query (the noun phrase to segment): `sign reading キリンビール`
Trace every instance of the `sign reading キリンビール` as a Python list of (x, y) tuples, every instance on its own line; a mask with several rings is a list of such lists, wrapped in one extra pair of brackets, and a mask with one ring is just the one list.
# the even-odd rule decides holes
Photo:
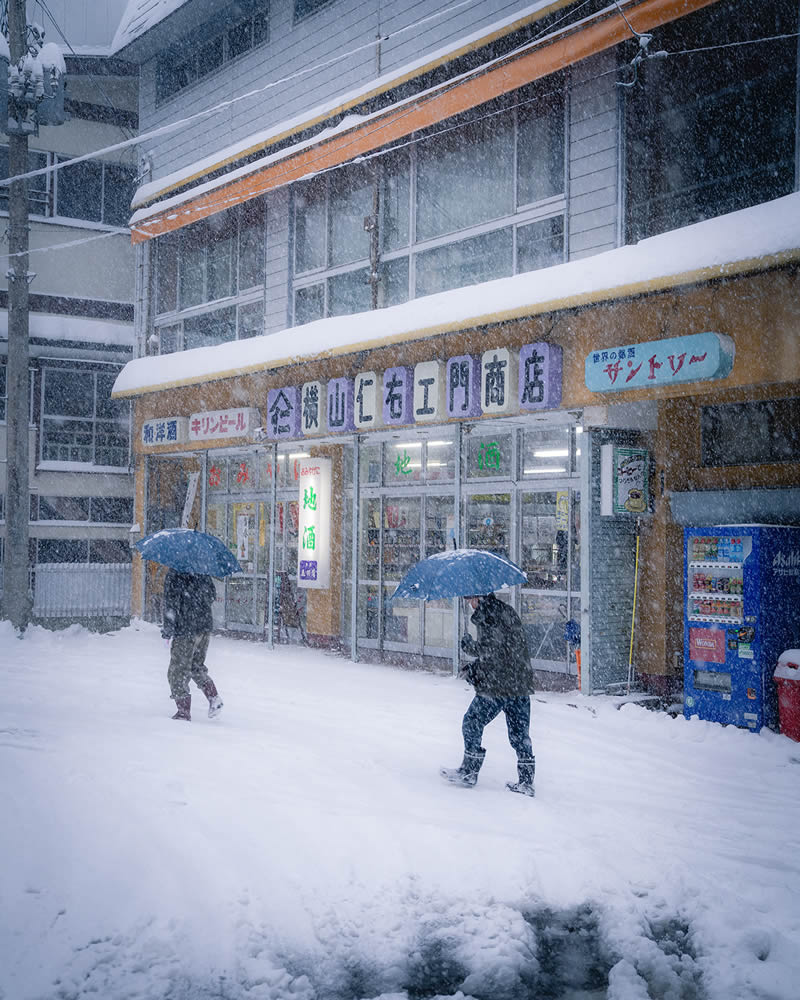
[(330, 458), (315, 457), (300, 460), (295, 466), (299, 489), (298, 552), (297, 586), (313, 589), (328, 589), (330, 584), (331, 538), (331, 477), (332, 463)]
[(734, 342), (729, 336), (712, 331), (641, 343), (632, 345), (592, 351), (585, 359), (585, 385), (593, 392), (617, 392), (648, 387), (725, 378), (732, 370), (735, 352)]
[(188, 441), (195, 441), (239, 437), (249, 437), (259, 422), (259, 412), (256, 408), (245, 407), (218, 411), (206, 411), (192, 414), (188, 419)]

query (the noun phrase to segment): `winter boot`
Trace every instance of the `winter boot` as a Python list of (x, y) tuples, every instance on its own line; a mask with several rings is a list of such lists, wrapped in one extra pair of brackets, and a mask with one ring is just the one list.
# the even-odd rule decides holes
[(191, 721), (190, 708), (191, 710), (191, 696), (189, 695), (175, 698), (177, 708), (177, 712), (171, 718), (175, 720)]
[(484, 760), (486, 751), (483, 747), (476, 752), (465, 751), (462, 763), (457, 769), (441, 768), (440, 773), (443, 779), (450, 783), (464, 787), (471, 787), (476, 784), (479, 772)]
[(510, 782), (505, 786), (511, 791), (533, 797), (535, 796), (534, 784), (535, 766), (535, 757), (527, 758), (518, 758), (518, 781), (514, 783)]
[(223, 702), (217, 691), (214, 681), (209, 678), (204, 685), (202, 689), (209, 702), (208, 717), (215, 718), (221, 711), (223, 707)]

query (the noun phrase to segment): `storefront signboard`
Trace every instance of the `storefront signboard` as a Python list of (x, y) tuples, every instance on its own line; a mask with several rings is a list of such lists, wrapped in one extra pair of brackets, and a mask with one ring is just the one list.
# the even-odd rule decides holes
[(446, 364), (446, 412), (449, 417), (477, 417), (481, 414), (480, 399), (481, 373), (481, 363), (478, 357), (470, 355), (451, 357)]
[(512, 352), (504, 348), (498, 348), (483, 353), (481, 360), (481, 406), (484, 413), (491, 414), (500, 414), (510, 412), (513, 399), (512, 363), (513, 361)]
[(354, 379), (343, 377), (329, 380), (327, 384), (327, 418), (328, 430), (332, 432), (354, 431)]
[(331, 538), (331, 477), (332, 463), (330, 458), (315, 457), (301, 460), (297, 466), (299, 488), (298, 553), (297, 583), (299, 587), (314, 589), (328, 589), (330, 584)]
[(143, 446), (150, 447), (161, 445), (183, 443), (187, 440), (189, 419), (185, 417), (167, 417), (144, 421), (142, 425), (141, 440)]
[(421, 423), (441, 421), (444, 417), (444, 364), (438, 361), (430, 361), (417, 364), (414, 368), (413, 413), (415, 422)]
[(729, 336), (712, 331), (596, 351), (587, 355), (585, 362), (585, 384), (593, 392), (617, 392), (648, 387), (725, 378), (732, 370), (735, 352), (734, 342)]
[(258, 425), (259, 421), (259, 411), (254, 408), (245, 407), (233, 409), (193, 413), (188, 420), (188, 441), (201, 441), (215, 439), (249, 437)]
[(303, 383), (301, 390), (301, 429), (303, 434), (310, 434), (323, 433), (325, 429), (325, 385), (318, 381)]
[(378, 389), (379, 381), (376, 372), (359, 372), (354, 379), (354, 422), (357, 429), (362, 430), (370, 430), (380, 426)]
[(296, 387), (284, 387), (267, 391), (267, 431), (268, 437), (275, 440), (292, 439), (300, 436), (301, 412), (300, 389)]
[(413, 406), (414, 385), (413, 380), (413, 369), (409, 366), (394, 366), (384, 371), (382, 384), (383, 390), (382, 401), (382, 411), (383, 423), (387, 426), (399, 426), (408, 425), (414, 423)]
[(532, 410), (555, 408), (561, 405), (562, 377), (562, 348), (541, 341), (523, 346), (519, 354), (519, 405), (522, 410)]

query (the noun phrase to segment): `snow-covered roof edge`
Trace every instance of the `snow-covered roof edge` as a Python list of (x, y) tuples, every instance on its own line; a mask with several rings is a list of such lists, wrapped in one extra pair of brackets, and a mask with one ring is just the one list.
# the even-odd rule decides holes
[[(502, 19), (376, 78), (361, 86), (251, 135), (183, 168), (142, 185), (135, 193), (132, 202), (133, 206), (144, 206), (152, 199), (246, 156), (279, 139), (331, 117), (377, 93), (388, 90), (430, 67), (450, 58), (460, 50), (478, 45), (491, 38), (540, 13), (553, 4), (554, 0), (539, 0), (510, 16)], [(173, 203), (171, 199), (147, 206), (143, 213), (147, 215), (163, 210)], [(234, 171), (210, 182), (215, 186), (227, 183), (239, 176), (239, 171)], [(179, 202), (197, 196), (201, 189), (195, 188), (176, 197)], [(311, 145), (341, 129), (340, 125), (336, 130), (328, 130), (311, 140)], [(289, 156), (304, 146), (296, 145), (275, 155)], [(244, 169), (250, 170), (262, 168), (269, 160), (262, 159)], [(419, 99), (418, 94), (391, 107)], [(384, 114), (390, 109), (384, 108), (368, 117)], [(137, 212), (132, 221), (145, 217)], [(452, 79), (442, 86), (453, 84)], [(281, 80), (270, 85), (277, 86)]]
[(130, 0), (119, 23), (110, 47), (111, 52), (115, 54), (126, 46), (132, 43), (179, 8), (189, 0)]
[[(773, 267), (800, 258), (800, 192), (785, 197), (586, 258), (519, 275), (429, 296), (381, 310), (324, 319), (273, 334), (161, 356), (137, 358), (128, 363), (115, 381), (114, 396), (134, 396), (180, 386), (196, 384), (397, 343), (423, 339), (444, 332), (477, 327), (626, 296)], [(287, 355), (286, 343), (290, 342), (294, 351)]]

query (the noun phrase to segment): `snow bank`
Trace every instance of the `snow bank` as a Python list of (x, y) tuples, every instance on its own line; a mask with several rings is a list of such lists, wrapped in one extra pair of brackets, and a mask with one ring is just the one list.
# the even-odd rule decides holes
[(436, 768), (460, 760), (460, 720), (471, 693), (454, 678), (349, 662), (327, 653), (213, 638), (208, 663), (226, 704), (221, 717), (210, 721), (195, 690), (192, 724), (172, 722), (165, 677), (168, 649), (155, 627), (140, 623), (113, 635), (31, 628), (21, 642), (3, 621), (4, 693), (0, 706), (0, 769), (5, 817), (0, 827), (0, 996), (5, 1000), (152, 1000), (157, 997), (229, 1000), (523, 1000), (534, 997), (627, 1000), (795, 1000), (800, 979), (799, 746), (768, 731), (759, 735), (656, 713), (611, 698), (547, 694), (533, 699), (533, 739), (538, 761), (536, 800), (505, 792), (515, 761), (500, 720), (486, 730), (487, 761), (474, 790), (441, 784)]

